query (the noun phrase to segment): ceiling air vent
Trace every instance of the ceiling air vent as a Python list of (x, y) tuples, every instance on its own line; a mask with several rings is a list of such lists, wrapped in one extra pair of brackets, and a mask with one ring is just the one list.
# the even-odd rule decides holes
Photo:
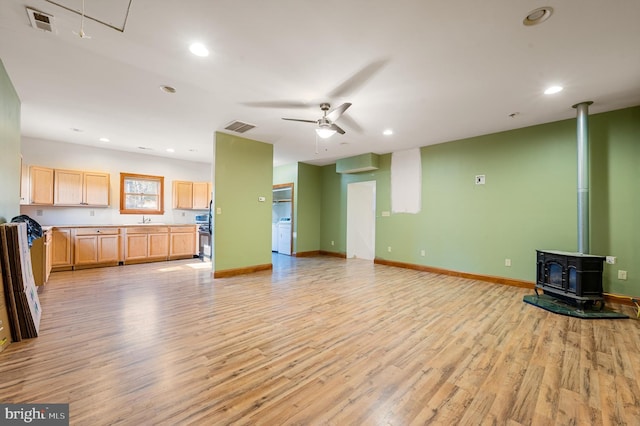
[(54, 16), (27, 7), (26, 9), (32, 26), (34, 28), (49, 32), (55, 32), (54, 23)]
[(225, 127), (225, 130), (228, 130), (239, 133), (244, 133), (252, 129), (257, 126), (254, 125), (239, 121), (233, 121)]

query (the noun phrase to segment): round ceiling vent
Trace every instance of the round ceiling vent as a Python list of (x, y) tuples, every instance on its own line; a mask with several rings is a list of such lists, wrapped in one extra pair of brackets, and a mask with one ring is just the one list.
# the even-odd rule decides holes
[(532, 11), (527, 15), (523, 21), (524, 26), (531, 26), (540, 24), (548, 19), (552, 14), (554, 10), (550, 7), (542, 7), (536, 9)]

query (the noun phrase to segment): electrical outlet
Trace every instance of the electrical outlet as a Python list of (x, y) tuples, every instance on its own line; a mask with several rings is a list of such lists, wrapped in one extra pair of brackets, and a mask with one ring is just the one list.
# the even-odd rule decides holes
[(422, 257), (426, 256), (426, 254), (425, 250), (421, 250), (420, 253), (420, 254)]
[(43, 210), (39, 209), (37, 210), (36, 211), (36, 216), (43, 216)]
[(382, 211), (381, 214), (382, 217), (388, 217), (390, 216), (390, 212), (388, 211)]
[(617, 259), (613, 256), (606, 256), (606, 263), (609, 264), (615, 264)]
[(182, 217), (185, 217), (186, 213), (187, 212), (182, 212)]
[(388, 253), (389, 252), (393, 251), (391, 250), (391, 246), (388, 246), (387, 249)]
[(335, 244), (333, 240), (331, 242), (331, 246), (334, 246)]
[(94, 210), (90, 210), (89, 213), (89, 214), (91, 217), (95, 216), (95, 212)]
[(621, 280), (627, 280), (627, 271), (623, 270), (618, 270), (618, 279)]
[(216, 210), (216, 214), (222, 214), (222, 210), (221, 207), (217, 207)]
[(511, 267), (511, 259), (507, 258), (506, 258), (504, 263), (506, 267)]

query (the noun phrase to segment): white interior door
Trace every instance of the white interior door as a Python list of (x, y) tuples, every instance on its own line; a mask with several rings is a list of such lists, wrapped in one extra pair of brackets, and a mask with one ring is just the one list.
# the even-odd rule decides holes
[(376, 198), (376, 181), (368, 181), (348, 184), (347, 191), (347, 257), (373, 260), (375, 256), (375, 220)]

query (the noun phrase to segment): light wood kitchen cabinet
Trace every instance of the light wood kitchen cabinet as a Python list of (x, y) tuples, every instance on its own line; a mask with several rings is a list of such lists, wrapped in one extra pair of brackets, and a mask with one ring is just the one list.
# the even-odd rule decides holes
[(198, 253), (197, 240), (197, 226), (192, 226), (170, 227), (170, 246), (169, 259), (188, 258), (192, 257)]
[(125, 263), (128, 262), (140, 260), (146, 260), (148, 251), (148, 234), (132, 234), (127, 231), (125, 236), (124, 259)]
[(100, 265), (104, 266), (111, 265), (117, 265), (120, 260), (120, 228), (78, 228), (74, 230), (74, 268), (85, 266), (89, 266)]
[(52, 267), (52, 230), (43, 230), (43, 236), (33, 241), (30, 251), (33, 275), (35, 283), (38, 286), (44, 285), (48, 281)]
[(169, 252), (169, 234), (165, 232), (158, 232), (156, 233), (149, 233), (148, 248), (148, 259), (167, 259)]
[(51, 258), (52, 270), (62, 270), (71, 269), (73, 265), (72, 250), (72, 228), (55, 228), (52, 230), (51, 251)]
[(30, 197), (29, 204), (49, 205), (53, 205), (54, 201), (54, 169), (35, 166), (31, 166), (29, 170), (30, 192)]
[(168, 259), (169, 253), (169, 228), (161, 226), (141, 226), (137, 227), (127, 227), (125, 231), (124, 263), (133, 263)]
[(193, 182), (193, 209), (201, 209), (205, 210), (209, 208), (209, 204), (211, 200), (212, 185), (208, 182)]
[(53, 271), (137, 263), (189, 258), (195, 257), (198, 253), (197, 238), (197, 225), (149, 225), (139, 226), (121, 225), (123, 226), (81, 227), (54, 227), (50, 232), (51, 247), (49, 261)]
[(173, 208), (178, 209), (193, 209), (193, 182), (183, 181), (173, 181)]
[(80, 205), (93, 206), (109, 206), (109, 174), (100, 172), (89, 172), (70, 170), (64, 170), (56, 169), (54, 183), (54, 205), (71, 205), (76, 206)]
[(173, 209), (184, 209), (205, 210), (209, 208), (209, 203), (211, 200), (211, 191), (212, 187), (211, 183), (207, 182), (173, 181)]

